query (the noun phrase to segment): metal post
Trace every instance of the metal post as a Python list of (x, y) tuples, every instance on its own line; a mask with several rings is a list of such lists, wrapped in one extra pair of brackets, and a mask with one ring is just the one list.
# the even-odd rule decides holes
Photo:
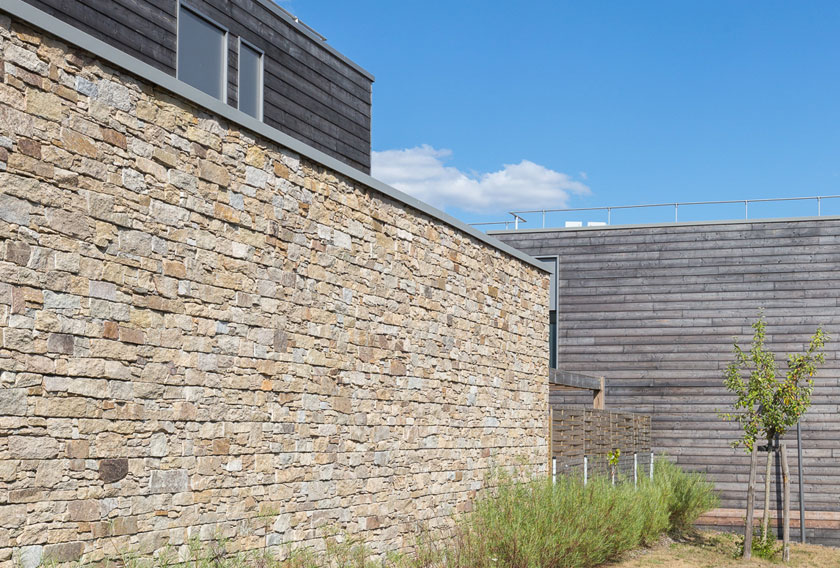
[(803, 453), (801, 429), (801, 423), (797, 422), (797, 437), (798, 459), (798, 474), (799, 496), (800, 522), (800, 539), (802, 543), (806, 542), (805, 512), (804, 493), (803, 468)]
[(586, 455), (584, 455), (583, 469), (584, 477), (584, 486), (586, 486), (588, 479), (588, 459)]
[(607, 210), (608, 215), (607, 220), (607, 225), (610, 225), (611, 223), (611, 207), (608, 207)]
[(552, 483), (555, 484), (556, 482), (557, 466), (557, 462), (556, 457), (552, 457)]
[(634, 488), (637, 488), (638, 478), (637, 471), (638, 473), (638, 464), (637, 455), (638, 454), (634, 453)]
[(515, 230), (518, 230), (518, 224), (519, 218), (515, 214), (514, 219)]
[(744, 201), (745, 205), (745, 220), (748, 219), (748, 200), (746, 200)]
[(649, 473), (650, 479), (652, 482), (654, 475), (654, 452), (650, 452), (650, 464)]
[(546, 212), (544, 209), (542, 212), (542, 228), (546, 228), (545, 227)]
[[(819, 196), (817, 197), (818, 211), (818, 216), (821, 216), (821, 197)], [(804, 540), (803, 541), (804, 543)]]
[(674, 204), (675, 210), (675, 214), (674, 221), (675, 223), (678, 222), (678, 203), (676, 203)]

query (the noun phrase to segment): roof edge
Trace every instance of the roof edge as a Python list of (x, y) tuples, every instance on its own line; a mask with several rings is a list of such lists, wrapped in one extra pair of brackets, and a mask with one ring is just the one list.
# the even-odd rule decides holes
[(282, 19), (286, 22), (295, 27), (295, 29), (325, 48), (329, 52), (351, 67), (372, 82), (376, 82), (374, 75), (344, 55), (328, 43), (326, 38), (278, 5), (272, 0), (255, 0), (260, 4)]
[(564, 232), (633, 229), (670, 227), (677, 228), (696, 226), (730, 225), (743, 224), (770, 223), (840, 220), (840, 215), (825, 215), (821, 216), (812, 216), (777, 218), (731, 220), (669, 222), (614, 225), (606, 225), (582, 227), (563, 227), (528, 229), (487, 231), (487, 235), (502, 235), (507, 236), (519, 234), (535, 234)]
[(542, 271), (547, 272), (534, 258), (492, 237), (438, 209), (396, 189), (341, 161), (256, 119), (116, 48), (20, 0), (3, 0), (0, 4), (0, 12), (4, 12), (90, 53), (136, 76), (176, 95), (239, 126), (305, 157), (418, 211), (426, 214), (490, 246)]

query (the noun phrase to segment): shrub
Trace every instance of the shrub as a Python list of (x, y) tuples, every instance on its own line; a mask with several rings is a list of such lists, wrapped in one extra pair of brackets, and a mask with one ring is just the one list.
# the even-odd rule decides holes
[(665, 458), (660, 458), (655, 461), (654, 471), (655, 483), (664, 491), (669, 513), (669, 530), (678, 533), (688, 531), (702, 514), (716, 507), (719, 501), (713, 490), (713, 485), (705, 479), (704, 475), (700, 473), (687, 473)]
[(447, 559), (447, 566), (478, 568), (484, 566), (567, 568), (593, 566), (614, 558), (625, 551), (654, 540), (668, 528), (668, 514), (662, 492), (655, 484), (641, 483), (637, 491), (630, 483), (613, 487), (607, 478), (594, 478), (585, 487), (580, 479), (560, 476), (554, 486), (548, 479), (524, 483), (503, 483), (492, 493), (477, 501), (474, 511), (460, 523), (458, 535)]

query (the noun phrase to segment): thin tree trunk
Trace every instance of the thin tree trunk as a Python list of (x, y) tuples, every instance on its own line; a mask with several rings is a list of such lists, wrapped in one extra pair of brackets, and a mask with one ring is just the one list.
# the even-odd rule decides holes
[(781, 442), (781, 459), (783, 483), (783, 561), (787, 563), (790, 559), (790, 478), (787, 457), (786, 442)]
[(765, 475), (764, 484), (764, 505), (762, 526), (761, 539), (762, 543), (766, 544), (768, 536), (768, 532), (770, 515), (769, 511), (770, 507), (771, 491), (771, 473), (773, 457), (772, 442), (768, 442), (768, 446)]
[(743, 558), (748, 561), (751, 557), (753, 529), (754, 509), (755, 487), (757, 463), (757, 448), (754, 442), (751, 454), (749, 480), (747, 498), (747, 506), (744, 543)]

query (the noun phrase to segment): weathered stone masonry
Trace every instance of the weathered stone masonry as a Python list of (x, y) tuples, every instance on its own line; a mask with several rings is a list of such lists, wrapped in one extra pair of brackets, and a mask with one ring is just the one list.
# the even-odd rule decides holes
[(451, 514), (466, 508), (492, 466), (524, 463), (527, 472), (544, 471), (547, 427), (547, 277), (533, 267), (401, 203), (295, 155), (16, 21), (0, 15), (0, 311), (0, 564), (8, 565), (17, 553), (28, 566), (41, 557), (98, 559), (122, 549), (150, 552), (168, 542), (178, 546), (191, 536), (232, 536), (235, 548), (313, 541), (334, 528), (362, 534), (379, 550), (409, 545), (419, 523), (433, 530), (449, 523)]

